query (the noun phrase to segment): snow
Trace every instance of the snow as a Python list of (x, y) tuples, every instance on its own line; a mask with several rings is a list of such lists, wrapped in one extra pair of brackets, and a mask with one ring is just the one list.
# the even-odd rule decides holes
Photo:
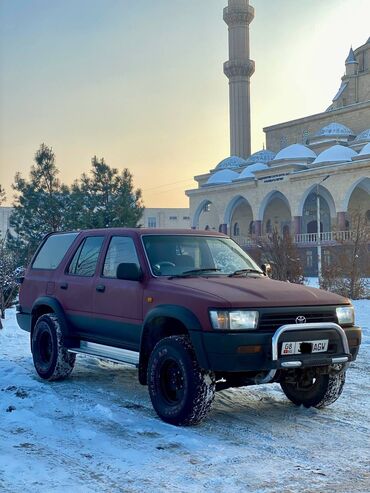
[(162, 422), (152, 409), (146, 387), (139, 386), (136, 369), (127, 366), (110, 364), (88, 357), (79, 356), (72, 377), (62, 382), (48, 383), (40, 380), (35, 373), (29, 348), (29, 335), (17, 327), (14, 310), (7, 311), (4, 327), (0, 334), (0, 491), (12, 493), (65, 492), (83, 493), (98, 492), (222, 492), (324, 492), (349, 493), (370, 491), (370, 389), (369, 382), (370, 360), (369, 300), (354, 301), (358, 322), (364, 329), (363, 343), (358, 359), (349, 369), (343, 394), (337, 402), (323, 410), (297, 408), (286, 399), (277, 384), (228, 390), (217, 393), (213, 408), (207, 419), (198, 426), (191, 428), (177, 428)]

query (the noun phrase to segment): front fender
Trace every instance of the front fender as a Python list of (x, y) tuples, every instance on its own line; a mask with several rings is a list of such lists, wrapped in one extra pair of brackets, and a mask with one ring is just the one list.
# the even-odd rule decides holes
[(208, 358), (207, 357), (203, 342), (202, 331), (202, 327), (199, 320), (192, 311), (182, 306), (176, 305), (159, 305), (147, 314), (143, 324), (143, 328), (140, 347), (141, 347), (141, 354), (145, 346), (145, 342), (148, 335), (148, 331), (150, 331), (150, 325), (155, 319), (163, 317), (166, 318), (171, 318), (177, 320), (183, 324), (188, 333), (195, 351), (198, 362), (201, 367), (205, 369), (209, 368)]

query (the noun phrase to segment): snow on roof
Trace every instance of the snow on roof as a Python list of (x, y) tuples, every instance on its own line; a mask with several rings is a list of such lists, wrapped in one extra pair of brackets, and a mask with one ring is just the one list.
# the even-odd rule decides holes
[(314, 160), (312, 164), (315, 164), (329, 162), (344, 162), (351, 161), (352, 157), (358, 155), (353, 149), (338, 144), (327, 149), (320, 153), (316, 159)]
[(254, 178), (254, 173), (257, 171), (266, 170), (264, 169), (269, 169), (269, 168), (265, 163), (259, 162), (251, 165), (250, 165), (242, 171), (237, 178), (233, 179), (236, 180), (241, 180), (249, 178)]
[(366, 155), (370, 155), (370, 142), (366, 144), (360, 152), (359, 155), (362, 156)]
[(278, 152), (273, 161), (276, 161), (284, 159), (290, 159), (288, 160), (297, 159), (303, 159), (316, 158), (316, 153), (306, 146), (302, 144), (293, 144), (284, 148)]
[(231, 183), (233, 180), (239, 176), (239, 174), (229, 169), (225, 169), (216, 172), (210, 176), (205, 185), (215, 185)]
[(266, 163), (274, 159), (274, 158), (276, 154), (273, 152), (267, 149), (263, 149), (254, 153), (246, 160), (246, 164), (249, 165), (256, 163)]
[(352, 130), (344, 125), (334, 122), (333, 122), (329, 124), (320, 129), (315, 135), (316, 137), (321, 136), (353, 136), (354, 134)]
[(357, 136), (354, 141), (355, 142), (370, 142), (370, 128), (365, 130), (358, 135)]
[(227, 169), (231, 169), (243, 167), (247, 165), (246, 161), (243, 159), (237, 156), (231, 156), (221, 161), (221, 162), (214, 168), (218, 170)]

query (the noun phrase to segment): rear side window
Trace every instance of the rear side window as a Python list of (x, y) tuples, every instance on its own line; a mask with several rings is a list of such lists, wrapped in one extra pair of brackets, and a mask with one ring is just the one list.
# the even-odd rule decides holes
[(104, 239), (101, 235), (100, 237), (87, 237), (81, 244), (74, 255), (68, 269), (68, 274), (70, 274), (87, 277), (91, 277), (94, 275), (99, 256)]
[(67, 233), (65, 234), (56, 234), (48, 237), (38, 253), (32, 265), (32, 268), (37, 269), (41, 269), (54, 270), (58, 267), (66, 253), (69, 248), (79, 233)]
[(107, 277), (116, 278), (117, 276), (117, 268), (120, 263), (136, 263), (139, 267), (139, 261), (137, 255), (136, 249), (132, 237), (113, 237), (110, 242), (104, 265), (103, 276)]

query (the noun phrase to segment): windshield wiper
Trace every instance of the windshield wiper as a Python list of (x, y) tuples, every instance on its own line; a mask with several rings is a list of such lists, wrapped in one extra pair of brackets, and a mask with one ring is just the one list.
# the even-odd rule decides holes
[(169, 279), (186, 277), (191, 276), (195, 274), (201, 274), (207, 272), (217, 272), (222, 270), (218, 268), (202, 268), (200, 269), (194, 269), (187, 271), (183, 272), (183, 273), (170, 276)]
[(237, 270), (229, 275), (228, 277), (238, 276), (239, 275), (251, 273), (257, 273), (261, 275), (263, 275), (263, 272), (259, 270), (251, 268), (245, 268), (247, 269), (243, 269)]

